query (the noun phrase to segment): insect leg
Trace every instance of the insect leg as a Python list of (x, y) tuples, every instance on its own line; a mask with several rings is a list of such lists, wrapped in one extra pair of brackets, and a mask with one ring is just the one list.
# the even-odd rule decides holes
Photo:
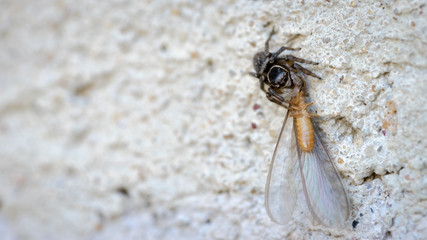
[[(320, 117), (320, 115), (311, 113), (309, 113), (309, 116), (312, 117)], [(314, 104), (313, 102), (309, 103), (306, 103), (306, 108)]]
[(294, 69), (302, 71), (304, 74), (309, 75), (313, 77), (317, 78), (321, 80), (322, 78), (319, 76), (318, 76), (312, 72), (306, 69), (297, 63), (294, 63), (293, 66)]

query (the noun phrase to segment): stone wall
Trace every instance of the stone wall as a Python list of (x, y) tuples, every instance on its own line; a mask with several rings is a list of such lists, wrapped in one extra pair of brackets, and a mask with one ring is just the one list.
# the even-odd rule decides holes
[[(427, 234), (427, 177), (427, 120), (427, 22), (426, 1), (148, 1), (43, 1), (15, 0), (0, 3), (0, 147), (0, 231), (5, 239), (381, 239), (420, 239)], [(264, 43), (273, 25), (278, 31), (270, 43), (273, 50), (283, 45), (303, 48), (295, 56), (321, 62), (316, 66), (304, 65), (324, 79), (307, 78), (312, 110), (322, 116), (317, 119), (324, 140), (348, 190), (352, 206), (351, 216), (342, 228), (328, 228), (312, 224), (309, 217), (297, 217), (286, 226), (277, 225), (269, 219), (264, 208), (264, 187), (274, 147), (285, 113), (284, 109), (268, 101), (255, 79), (247, 74), (252, 68), (252, 56), (264, 48)]]

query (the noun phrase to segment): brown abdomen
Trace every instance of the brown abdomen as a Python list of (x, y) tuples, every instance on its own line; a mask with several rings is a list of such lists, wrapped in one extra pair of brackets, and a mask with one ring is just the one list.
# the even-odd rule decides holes
[(298, 143), (303, 151), (308, 152), (309, 152), (313, 149), (314, 143), (314, 131), (312, 123), (310, 119), (310, 117), (304, 116), (300, 117), (296, 117), (295, 120), (297, 135)]

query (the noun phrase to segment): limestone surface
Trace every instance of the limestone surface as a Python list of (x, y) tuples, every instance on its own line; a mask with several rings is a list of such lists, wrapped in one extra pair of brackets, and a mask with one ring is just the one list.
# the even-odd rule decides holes
[[(0, 234), (3, 239), (334, 239), (424, 239), (427, 235), (427, 42), (427, 4), (425, 0), (403, 1), (327, 1), (248, 1), (244, 0), (210, 1), (206, 0), (132, 1), (13, 0), (0, 2), (0, 183)], [(307, 78), (309, 101), (315, 102), (310, 110), (320, 115), (315, 121), (346, 186), (351, 202), (351, 215), (343, 227), (329, 228), (312, 224), (306, 213), (296, 210), (294, 218), (287, 226), (277, 225), (269, 219), (264, 207), (264, 187), (275, 144), (286, 110), (268, 101), (257, 80), (247, 73), (253, 70), (252, 57), (264, 48), (264, 43), (273, 26), (278, 32), (271, 40), (271, 50), (284, 46), (301, 47), (300, 51), (284, 53), (319, 62), (317, 66), (303, 65), (324, 79)]]

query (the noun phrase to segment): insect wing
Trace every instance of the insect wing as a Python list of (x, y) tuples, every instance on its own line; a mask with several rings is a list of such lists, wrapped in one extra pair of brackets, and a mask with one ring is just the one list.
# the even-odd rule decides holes
[(317, 126), (313, 123), (315, 138), (315, 142), (313, 150), (310, 152), (305, 152), (298, 149), (299, 154), (301, 154), (300, 163), (301, 166), (300, 171), (301, 173), (304, 193), (308, 207), (315, 220), (326, 226), (336, 226), (341, 224), (349, 217), (349, 201), (340, 177), (318, 133)]
[(276, 146), (270, 166), (266, 186), (265, 203), (267, 212), (272, 220), (280, 224), (286, 224), (291, 218), (295, 207), (297, 196), (297, 182), (299, 178), (297, 146), (293, 128), (294, 128), (294, 123), (293, 119), (289, 117), (289, 110), (285, 118)]

